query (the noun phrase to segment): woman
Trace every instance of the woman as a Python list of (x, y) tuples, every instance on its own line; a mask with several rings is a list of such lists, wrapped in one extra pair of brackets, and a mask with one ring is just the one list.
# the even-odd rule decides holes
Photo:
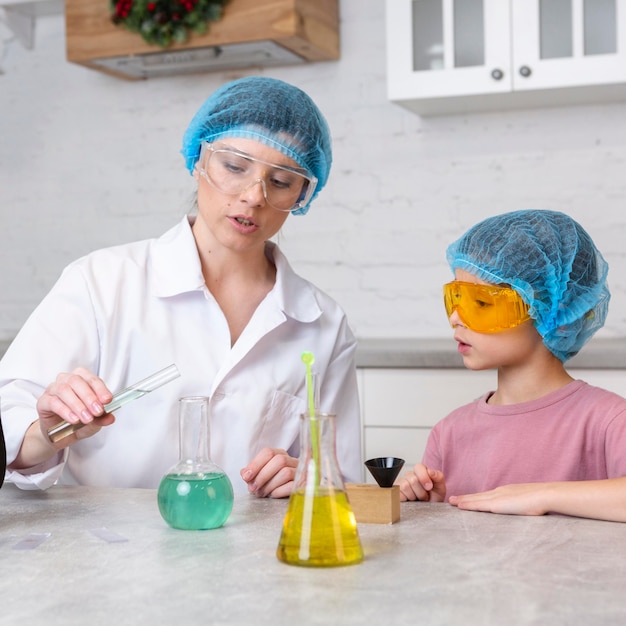
[[(160, 238), (97, 251), (71, 264), (22, 328), (0, 364), (0, 393), (7, 440), (8, 479), (25, 488), (45, 488), (55, 483), (154, 488), (178, 457), (177, 397), (188, 395), (210, 395), (212, 459), (228, 473), (236, 491), (249, 491), (259, 496), (288, 496), (297, 464), (299, 415), (306, 410), (305, 372), (299, 356), (305, 350), (313, 352), (320, 381), (321, 410), (337, 413), (337, 455), (346, 480), (358, 480), (360, 473), (360, 430), (355, 361), (355, 339), (338, 304), (293, 271), (277, 246), (270, 241), (291, 213), (302, 215), (327, 181), (331, 163), (331, 141), (327, 124), (317, 107), (304, 92), (284, 82), (264, 77), (249, 77), (228, 83), (213, 94), (194, 116), (184, 136), (182, 151), (187, 167), (197, 182), (197, 216), (182, 221)], [(102, 414), (113, 393), (172, 363), (177, 364), (181, 377), (110, 415)], [(86, 426), (53, 444), (46, 433), (62, 420)]]

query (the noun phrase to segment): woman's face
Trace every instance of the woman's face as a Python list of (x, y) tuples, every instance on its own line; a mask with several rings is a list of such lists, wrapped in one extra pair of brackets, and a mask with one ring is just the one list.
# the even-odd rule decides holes
[[(193, 229), (196, 234), (200, 228), (205, 236), (209, 236), (221, 245), (229, 249), (243, 251), (256, 248), (263, 249), (265, 242), (276, 234), (289, 216), (289, 212), (277, 210), (268, 203), (265, 197), (263, 185), (260, 181), (254, 182), (238, 194), (225, 193), (209, 182), (199, 171), (202, 164), (198, 163), (194, 175), (198, 183), (198, 215)], [(212, 144), (217, 149), (232, 149), (266, 163), (249, 162), (252, 180), (261, 179), (267, 184), (267, 177), (271, 168), (268, 164), (298, 168), (298, 164), (280, 152), (252, 139), (238, 138), (225, 138)]]

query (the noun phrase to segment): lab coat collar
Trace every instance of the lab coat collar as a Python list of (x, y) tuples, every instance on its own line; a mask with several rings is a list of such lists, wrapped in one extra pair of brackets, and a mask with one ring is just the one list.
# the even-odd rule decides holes
[[(201, 264), (191, 226), (190, 218), (186, 215), (179, 223), (155, 241), (152, 259), (153, 291), (159, 297), (169, 297), (192, 291), (204, 290), (205, 285)], [(276, 284), (269, 295), (275, 302), (278, 308), (287, 316), (301, 322), (313, 322), (321, 316), (322, 312), (313, 285), (296, 274), (276, 244), (268, 241), (266, 245), (266, 255), (276, 264)]]
[(277, 270), (276, 275), (276, 282), (271, 294), (276, 301), (278, 306), (286, 316), (301, 322), (313, 322), (321, 316), (322, 312), (312, 284), (302, 278), (293, 271), (285, 256), (276, 244), (268, 241), (266, 245), (266, 255), (274, 261)]
[(193, 291), (202, 290), (205, 284), (200, 261), (189, 217), (185, 216), (179, 223), (155, 241), (152, 257), (152, 287), (157, 297), (169, 297)]

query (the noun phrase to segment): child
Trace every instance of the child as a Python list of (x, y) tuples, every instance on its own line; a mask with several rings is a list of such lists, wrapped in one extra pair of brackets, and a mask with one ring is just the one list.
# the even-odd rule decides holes
[[(541, 506), (528, 506), (529, 490), (563, 489), (563, 481), (589, 481), (626, 476), (626, 398), (572, 378), (564, 366), (605, 322), (610, 297), (606, 281), (608, 266), (586, 231), (567, 215), (554, 211), (526, 210), (496, 216), (480, 222), (447, 249), (447, 258), (456, 280), (444, 286), (444, 303), (465, 367), (476, 370), (497, 368), (497, 389), (452, 412), (432, 429), (423, 459), (399, 482), (403, 500), (447, 501), (465, 508), (518, 513), (561, 512), (600, 518), (599, 505), (584, 509), (562, 507), (558, 498), (543, 501)], [(589, 493), (590, 486), (580, 483), (574, 488), (567, 486), (572, 502)], [(603, 481), (608, 499), (615, 493), (615, 484)], [(480, 493), (516, 483), (506, 492)], [(624, 491), (624, 481), (617, 481), (617, 489)]]

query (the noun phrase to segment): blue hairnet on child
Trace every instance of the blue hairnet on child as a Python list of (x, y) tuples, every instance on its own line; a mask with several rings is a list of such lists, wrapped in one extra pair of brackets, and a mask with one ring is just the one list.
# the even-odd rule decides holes
[(318, 179), (315, 191), (307, 205), (293, 212), (293, 214), (306, 214), (310, 204), (327, 182), (332, 160), (330, 131), (325, 118), (310, 97), (299, 88), (279, 80), (267, 77), (251, 76), (230, 82), (220, 88), (209, 97), (194, 116), (184, 135), (182, 153), (185, 159), (187, 169), (192, 173), (200, 155), (202, 141), (212, 142), (223, 137), (240, 137), (254, 139), (280, 151)]
[(447, 248), (447, 260), (452, 270), (462, 269), (487, 282), (495, 284), (508, 283), (530, 307), (529, 313), (547, 348), (563, 362), (574, 356), (605, 322), (610, 295), (607, 283), (608, 265), (586, 231), (575, 221), (563, 213), (544, 210), (520, 210), (488, 218), (473, 227)]

